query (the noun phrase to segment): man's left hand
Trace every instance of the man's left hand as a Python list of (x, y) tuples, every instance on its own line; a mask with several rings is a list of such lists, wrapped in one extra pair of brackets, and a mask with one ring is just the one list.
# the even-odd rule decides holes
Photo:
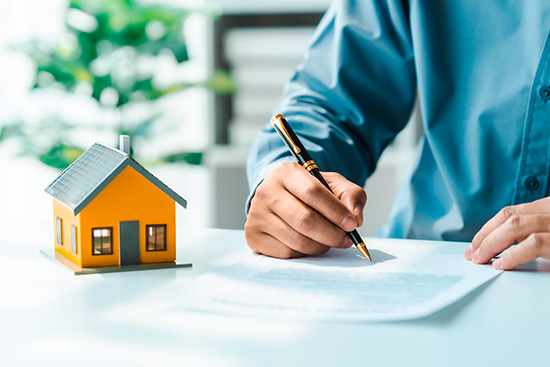
[(550, 259), (550, 196), (533, 202), (503, 208), (500, 212), (487, 222), (475, 236), (470, 247), (463, 253), (466, 259), (478, 264), (486, 264), (497, 255), (516, 243), (518, 244), (492, 263), (493, 267), (500, 270), (508, 270), (532, 261), (539, 257)]

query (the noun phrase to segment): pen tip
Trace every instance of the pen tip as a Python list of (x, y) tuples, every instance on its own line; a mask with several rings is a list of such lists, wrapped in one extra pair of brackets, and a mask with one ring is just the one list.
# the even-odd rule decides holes
[(357, 245), (358, 250), (362, 253), (364, 257), (372, 262), (373, 262), (372, 258), (366, 246), (366, 245), (362, 242)]

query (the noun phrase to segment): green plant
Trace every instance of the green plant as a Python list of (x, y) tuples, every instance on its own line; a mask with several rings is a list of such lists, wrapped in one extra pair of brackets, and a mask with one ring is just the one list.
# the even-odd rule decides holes
[[(36, 40), (19, 48), (33, 60), (36, 66), (34, 89), (57, 89), (69, 94), (84, 94), (96, 101), (101, 110), (108, 113), (115, 121), (108, 124), (99, 122), (94, 126), (100, 130), (110, 129), (114, 135), (129, 134), (134, 142), (140, 138), (151, 138), (153, 127), (163, 114), (151, 107), (156, 103), (187, 88), (201, 86), (211, 89), (218, 93), (233, 93), (234, 85), (227, 72), (217, 71), (210, 80), (198, 82), (177, 81), (166, 85), (155, 81), (155, 62), (170, 54), (179, 65), (189, 60), (183, 36), (183, 20), (190, 14), (189, 10), (170, 7), (165, 5), (146, 5), (134, 0), (69, 0), (66, 18), (67, 35), (62, 39), (54, 41)], [(27, 152), (38, 156), (40, 160), (49, 165), (61, 168), (66, 167), (83, 151), (83, 147), (76, 146), (67, 139), (68, 132), (81, 127), (58, 116), (47, 118), (29, 133), (24, 121), (18, 124), (5, 125), (0, 130), (0, 141), (10, 136), (19, 136), (23, 138)], [(172, 152), (159, 160), (171, 162), (201, 163), (202, 152)], [(47, 144), (36, 144), (33, 140), (36, 135), (44, 135), (48, 135)]]

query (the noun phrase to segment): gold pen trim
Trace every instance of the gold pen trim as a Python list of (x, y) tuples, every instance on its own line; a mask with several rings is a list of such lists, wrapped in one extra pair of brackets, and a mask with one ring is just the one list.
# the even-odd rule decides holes
[(318, 169), (318, 166), (314, 163), (308, 165), (304, 164), (303, 167), (309, 172), (310, 172), (314, 169)]
[[(271, 118), (271, 123), (289, 148), (296, 156), (297, 160), (300, 162), (304, 160), (302, 156), (297, 155), (301, 153), (301, 149), (296, 144), (300, 142), (296, 136), (296, 143), (291, 137), (285, 126), (284, 122), (285, 120), (283, 114), (277, 114)], [(361, 239), (359, 235), (356, 231), (348, 233), (348, 234), (355, 244), (357, 249), (364, 257), (372, 262), (373, 261), (367, 247)], [(319, 168), (314, 161), (310, 159), (302, 165), (307, 171), (311, 173), (325, 185), (330, 190), (329, 186), (323, 179), (321, 175), (316, 174), (312, 171)], [(304, 154), (308, 156), (307, 152), (304, 147)], [(292, 130), (289, 125), (289, 130), (292, 131)]]
[(306, 170), (311, 171), (313, 169), (318, 168), (318, 167), (313, 160), (309, 160), (302, 165)]
[(286, 139), (292, 146), (295, 153), (298, 154), (302, 151), (301, 150), (294, 142), (291, 138), (283, 123), (282, 122), (283, 117), (280, 113), (271, 118), (271, 123), (274, 127), (278, 128), (280, 132), (284, 135)]
[(363, 242), (362, 242), (357, 245), (356, 246), (358, 250), (362, 253), (364, 257), (368, 259), (372, 262), (372, 259), (370, 254), (366, 246)]

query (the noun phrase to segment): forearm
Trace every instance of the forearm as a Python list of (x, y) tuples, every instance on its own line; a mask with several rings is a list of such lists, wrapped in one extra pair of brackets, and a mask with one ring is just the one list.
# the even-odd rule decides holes
[[(345, 0), (335, 2), (325, 16), (317, 29), (303, 64), (296, 72), (287, 85), (281, 107), (275, 111), (284, 115), (312, 155), (321, 169), (327, 171), (337, 171), (353, 182), (363, 185), (367, 177), (374, 171), (377, 161), (385, 148), (407, 123), (415, 99), (416, 85), (413, 55), (408, 26), (408, 10), (405, 4), (399, 1), (360, 1)], [(289, 154), (271, 126), (267, 126), (259, 135), (250, 155), (248, 168), (249, 182), (252, 190), (274, 166), (273, 162), (290, 161)]]

